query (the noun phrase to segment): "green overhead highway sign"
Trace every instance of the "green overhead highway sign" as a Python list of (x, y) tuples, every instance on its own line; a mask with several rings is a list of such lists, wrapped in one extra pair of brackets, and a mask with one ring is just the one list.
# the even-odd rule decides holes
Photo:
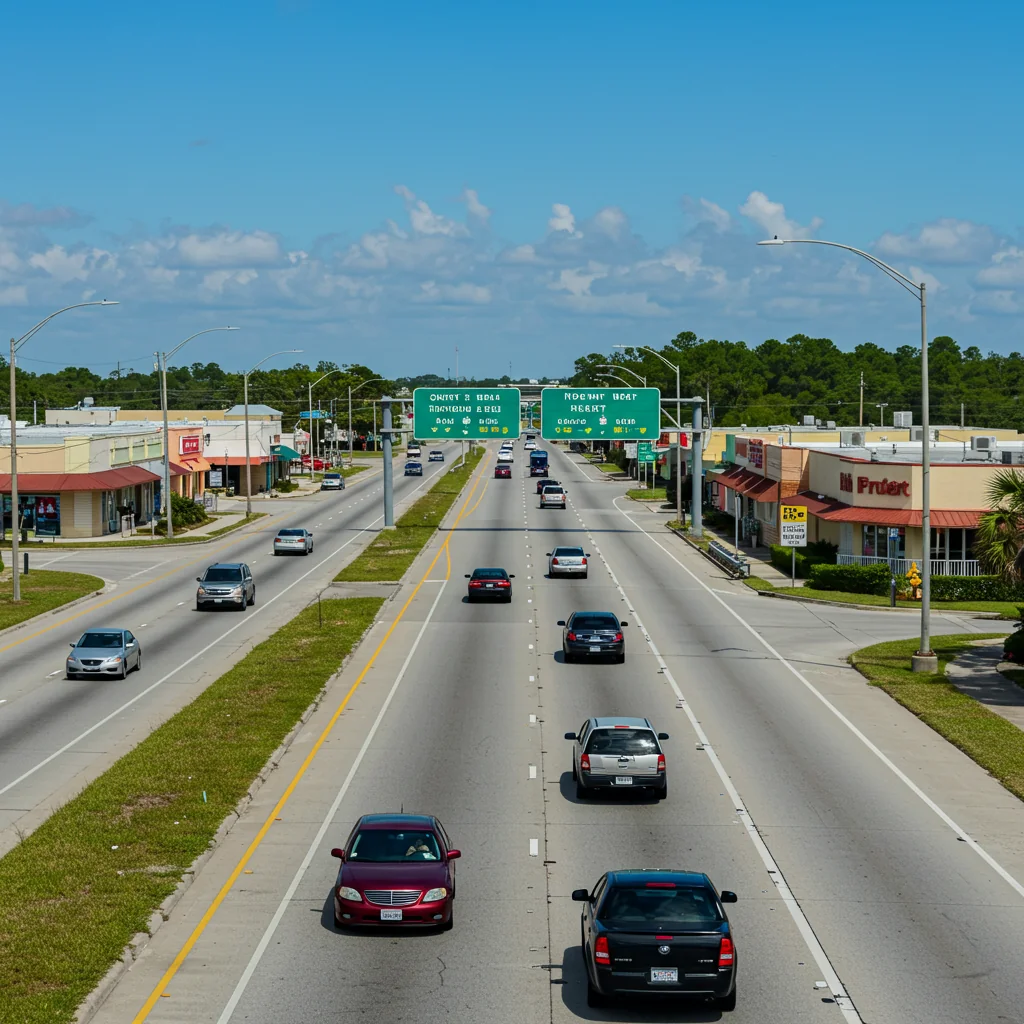
[(519, 436), (521, 430), (519, 389), (506, 387), (484, 388), (415, 388), (413, 394), (413, 436), (421, 440), (435, 437), (472, 438)]
[(656, 388), (567, 388), (547, 387), (541, 390), (541, 432), (544, 439), (553, 440), (566, 438), (585, 440), (605, 439), (614, 440), (639, 440), (645, 438), (658, 438), (660, 430), (660, 391)]
[(647, 441), (638, 442), (637, 459), (639, 463), (656, 463), (658, 455), (653, 446), (653, 442)]

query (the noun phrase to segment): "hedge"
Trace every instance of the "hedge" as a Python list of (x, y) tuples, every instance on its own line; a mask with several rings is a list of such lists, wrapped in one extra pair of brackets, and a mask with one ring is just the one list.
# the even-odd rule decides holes
[(954, 576), (936, 575), (931, 577), (931, 600), (936, 601), (1014, 601), (1024, 598), (1024, 585), (1007, 580), (1005, 577), (992, 575), (980, 576)]
[[(835, 557), (833, 551), (822, 549), (819, 544), (796, 548), (796, 574), (798, 578), (807, 578), (812, 568), (817, 565), (833, 564)], [(776, 545), (770, 545), (771, 563), (783, 573), (789, 574), (792, 569), (792, 548)]]
[(889, 565), (885, 562), (867, 566), (819, 564), (811, 567), (809, 577), (811, 587), (815, 589), (878, 595), (883, 596), (889, 593), (892, 576)]

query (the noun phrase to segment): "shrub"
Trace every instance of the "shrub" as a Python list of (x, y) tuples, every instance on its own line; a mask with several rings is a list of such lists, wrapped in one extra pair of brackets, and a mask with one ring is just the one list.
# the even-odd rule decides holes
[(172, 492), (171, 497), (171, 505), (174, 527), (194, 525), (203, 522), (208, 518), (205, 509), (202, 505), (196, 503), (193, 499), (184, 497)]
[(1004, 576), (951, 576), (937, 575), (931, 577), (931, 600), (936, 601), (1009, 601), (1018, 600), (1024, 597), (1024, 585), (1007, 580)]
[(886, 562), (868, 566), (819, 564), (811, 567), (809, 575), (811, 586), (815, 589), (879, 595), (888, 595), (892, 576), (889, 566)]
[[(807, 578), (813, 566), (833, 563), (835, 558), (835, 548), (827, 542), (816, 542), (806, 547), (796, 548), (796, 575), (800, 578)], [(771, 562), (780, 571), (789, 574), (792, 569), (792, 561), (791, 548), (778, 545), (771, 545)]]
[(1024, 629), (1019, 629), (1012, 633), (1008, 634), (1004, 641), (1004, 656), (1005, 660), (1017, 662), (1024, 662)]

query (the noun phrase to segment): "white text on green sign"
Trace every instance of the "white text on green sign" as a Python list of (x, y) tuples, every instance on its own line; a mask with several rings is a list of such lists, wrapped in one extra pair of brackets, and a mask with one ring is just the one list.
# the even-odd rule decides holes
[(636, 439), (658, 437), (660, 422), (660, 391), (655, 388), (544, 388), (541, 393), (541, 428), (543, 437), (552, 440), (567, 436), (594, 439)]
[(515, 388), (487, 388), (450, 389), (416, 388), (413, 394), (413, 434), (420, 439), (435, 436), (472, 437), (518, 435), (520, 428), (520, 391)]

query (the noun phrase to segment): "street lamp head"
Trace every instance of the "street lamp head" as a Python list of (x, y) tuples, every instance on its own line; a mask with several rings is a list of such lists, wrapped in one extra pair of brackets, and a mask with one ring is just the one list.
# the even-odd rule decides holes
[(779, 239), (777, 235), (769, 240), (762, 240), (757, 242), (758, 245), (784, 245), (788, 240), (784, 239)]
[(103, 306), (108, 306), (120, 304), (118, 300), (109, 300), (105, 299), (99, 301), (99, 304)]

